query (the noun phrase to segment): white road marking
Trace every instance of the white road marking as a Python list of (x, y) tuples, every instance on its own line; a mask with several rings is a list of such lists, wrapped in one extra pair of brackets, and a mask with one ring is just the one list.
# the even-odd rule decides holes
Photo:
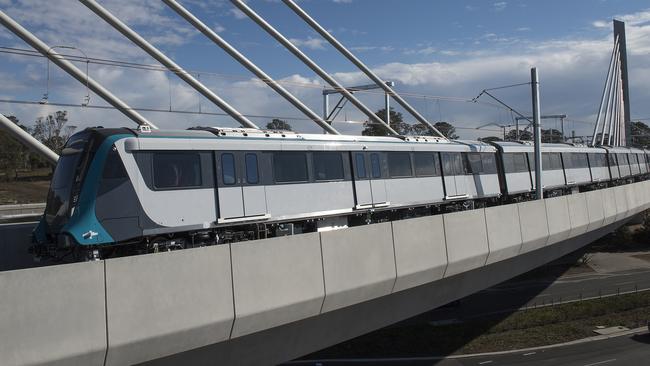
[(487, 360), (489, 361), (484, 361), (479, 363), (479, 365), (488, 364), (492, 363), (493, 361), (491, 360)]
[(598, 362), (587, 364), (583, 366), (592, 366), (599, 365), (615, 361), (618, 359), (608, 359), (610, 360), (606, 360)]
[(523, 354), (523, 356), (528, 356), (536, 354), (536, 352), (531, 352)]

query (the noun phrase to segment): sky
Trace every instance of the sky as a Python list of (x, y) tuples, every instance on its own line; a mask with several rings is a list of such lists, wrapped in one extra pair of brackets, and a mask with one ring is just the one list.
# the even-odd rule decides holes
[[(447, 121), (456, 126), (459, 137), (467, 139), (500, 134), (501, 129), (489, 124), (512, 125), (513, 115), (508, 109), (497, 108), (489, 98), (481, 97), (478, 103), (467, 102), (484, 89), (530, 81), (530, 67), (539, 68), (542, 114), (568, 114), (565, 130), (579, 136), (592, 134), (613, 42), (611, 19), (625, 20), (628, 44), (631, 113), (633, 120), (650, 120), (650, 3), (638, 0), (455, 1), (445, 0), (302, 0), (298, 4), (384, 79), (396, 82), (395, 90), (431, 122)], [(320, 132), (319, 128), (166, 6), (160, 0), (104, 0), (99, 2), (165, 53), (256, 124), (263, 126), (276, 116), (286, 120), (299, 132)], [(71, 0), (0, 0), (0, 9), (51, 46), (73, 47), (59, 52), (150, 65), (160, 65), (79, 2)], [(106, 127), (135, 126), (119, 112), (101, 109), (35, 104), (15, 104), (6, 101), (39, 101), (47, 91), (49, 102), (80, 105), (87, 92), (85, 87), (51, 64), (48, 78), (46, 59), (3, 53), (0, 48), (0, 113), (17, 116), (27, 126), (39, 117), (63, 108), (69, 112), (70, 123), (81, 128), (100, 125)], [(179, 0), (179, 2), (316, 112), (322, 115), (323, 93), (326, 83), (226, 0)], [(162, 128), (186, 128), (194, 126), (238, 126), (231, 117), (218, 115), (221, 111), (170, 72), (90, 64), (88, 74), (133, 107), (200, 113), (141, 112), (147, 118)], [(279, 0), (248, 0), (248, 4), (330, 74), (346, 86), (369, 84), (370, 80)], [(494, 91), (494, 95), (524, 115), (532, 113), (529, 85)], [(343, 133), (359, 134), (367, 117), (348, 103), (333, 125)], [(28, 45), (4, 28), (0, 28), (0, 47), (31, 49)], [(376, 91), (355, 94), (373, 111), (384, 107), (383, 93)], [(107, 105), (97, 95), (90, 94), (90, 106)], [(543, 128), (559, 128), (559, 120), (544, 120)], [(393, 102), (396, 111), (403, 112), (405, 121), (412, 123), (416, 120)], [(76, 63), (85, 71), (85, 62)]]

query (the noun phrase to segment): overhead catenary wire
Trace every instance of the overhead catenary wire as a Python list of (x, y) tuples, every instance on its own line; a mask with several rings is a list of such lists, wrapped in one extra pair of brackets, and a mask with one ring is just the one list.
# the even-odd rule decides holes
[[(108, 66), (131, 69), (164, 72), (169, 72), (169, 70), (163, 66), (118, 60), (93, 57), (83, 58), (72, 54), (59, 53), (58, 56), (66, 59), (72, 62), (80, 62), (98, 65)], [(193, 75), (210, 76), (224, 79), (239, 80), (250, 80), (262, 83), (267, 83), (268, 81), (261, 78), (254, 78), (244, 75), (229, 74), (198, 70), (184, 69), (187, 73)], [(415, 98), (442, 101), (469, 103), (473, 102), (471, 97), (466, 97), (444, 96), (403, 91), (400, 95)], [(31, 50), (12, 47), (0, 46), (0, 54), (9, 54), (30, 57), (45, 58), (40, 53)], [(314, 83), (306, 83), (288, 80), (275, 80), (279, 84), (321, 90), (328, 86), (324, 84)], [(373, 90), (359, 90), (354, 93), (359, 94), (384, 95), (384, 92)], [(483, 101), (479, 101), (475, 103), (496, 106), (496, 104)]]
[[(221, 112), (199, 111), (167, 110), (169, 109), (142, 107), (131, 107), (132, 110), (141, 112), (164, 113), (187, 115), (223, 116), (227, 118), (228, 114)], [(95, 105), (83, 106), (78, 104), (58, 102), (49, 102), (47, 105), (70, 108), (79, 108), (103, 110), (117, 110), (113, 107), (108, 105)], [(276, 118), (285, 120), (306, 121), (311, 121), (308, 117), (294, 116), (262, 115), (252, 114), (244, 114), (247, 118), (272, 119)], [(0, 99), (0, 103), (8, 104), (29, 105), (42, 105), (39, 101), (35, 101), (12, 99)], [(332, 122), (336, 123), (363, 124), (367, 123), (367, 121), (353, 121), (341, 120)], [(475, 130), (475, 127), (454, 126), (454, 128), (461, 130)], [(484, 131), (500, 132), (500, 130), (494, 129), (481, 129)]]

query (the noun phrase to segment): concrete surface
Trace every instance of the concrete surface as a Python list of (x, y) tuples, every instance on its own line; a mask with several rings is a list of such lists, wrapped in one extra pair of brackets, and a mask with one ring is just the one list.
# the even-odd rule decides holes
[(106, 324), (104, 278), (104, 262), (88, 262), (56, 266), (0, 272), (0, 362), (3, 366), (44, 364), (53, 365), (103, 365), (106, 348)]
[(208, 247), (106, 260), (106, 298), (109, 348), (105, 365), (118, 365), (133, 364), (226, 340), (230, 335), (234, 316), (229, 245)]
[(598, 273), (609, 273), (640, 269), (645, 270), (650, 269), (650, 261), (649, 261), (634, 257), (635, 254), (648, 254), (646, 253), (594, 253), (589, 255), (589, 260), (588, 265)]
[(486, 263), (489, 264), (518, 255), (521, 249), (522, 242), (522, 238), (518, 207), (518, 205), (507, 205), (490, 207), (485, 209), (485, 217), (487, 228), (487, 233), (489, 248), (489, 254)]
[(549, 237), (546, 245), (553, 244), (566, 239), (569, 237), (571, 229), (571, 223), (567, 200), (566, 196), (545, 199), (546, 210), (548, 223)]
[(580, 193), (578, 194), (574, 194), (567, 196), (567, 202), (569, 210), (569, 217), (571, 225), (571, 229), (568, 237), (574, 237), (585, 233), (590, 222), (586, 198), (584, 193)]
[(479, 209), (475, 210), (457, 212), (443, 215), (448, 256), (448, 265), (445, 273), (445, 277), (449, 277), (485, 265), (489, 251), (485, 218), (485, 209)]
[(549, 236), (547, 215), (546, 214), (546, 206), (544, 200), (536, 200), (517, 204), (519, 213), (520, 227), (522, 238), (522, 244), (520, 254), (541, 248), (546, 245)]
[(319, 314), (325, 294), (321, 254), (320, 237), (317, 232), (307, 234), (231, 244), (235, 313), (235, 322), (231, 337), (237, 337)]
[(442, 215), (432, 216), (392, 222), (397, 274), (397, 278), (393, 291), (399, 291), (443, 278), (447, 265), (447, 253), (443, 220)]
[(602, 190), (603, 201), (604, 211), (604, 217), (603, 226), (608, 225), (615, 222), (617, 215), (618, 211), (616, 201), (614, 189), (610, 188)]
[(615, 220), (615, 221), (619, 221), (627, 217), (628, 217), (628, 207), (626, 194), (625, 190), (625, 186), (619, 186), (611, 188), (614, 192), (617, 210), (617, 214)]
[(321, 233), (322, 254), (323, 260), (326, 295), (321, 312), (327, 312), (386, 295), (391, 293), (396, 279), (396, 272), (391, 223), (380, 223)]
[(602, 226), (604, 222), (605, 218), (604, 197), (602, 190), (597, 190), (591, 191), (585, 193), (586, 204), (589, 221), (587, 231), (591, 231)]
[(626, 197), (628, 210), (627, 217), (634, 215), (640, 211), (640, 207), (642, 198), (637, 196), (637, 191), (635, 186), (636, 182), (635, 184), (625, 185), (625, 195)]

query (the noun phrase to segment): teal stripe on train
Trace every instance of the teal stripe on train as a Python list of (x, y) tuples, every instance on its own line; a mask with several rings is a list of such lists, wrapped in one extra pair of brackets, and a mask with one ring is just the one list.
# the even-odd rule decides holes
[(124, 138), (133, 137), (132, 135), (124, 134), (110, 136), (105, 139), (99, 148), (95, 155), (84, 180), (75, 212), (67, 224), (63, 227), (62, 232), (70, 234), (81, 245), (93, 245), (104, 244), (114, 242), (114, 240), (99, 222), (96, 216), (95, 208), (97, 193), (108, 154), (113, 145), (116, 141)]

